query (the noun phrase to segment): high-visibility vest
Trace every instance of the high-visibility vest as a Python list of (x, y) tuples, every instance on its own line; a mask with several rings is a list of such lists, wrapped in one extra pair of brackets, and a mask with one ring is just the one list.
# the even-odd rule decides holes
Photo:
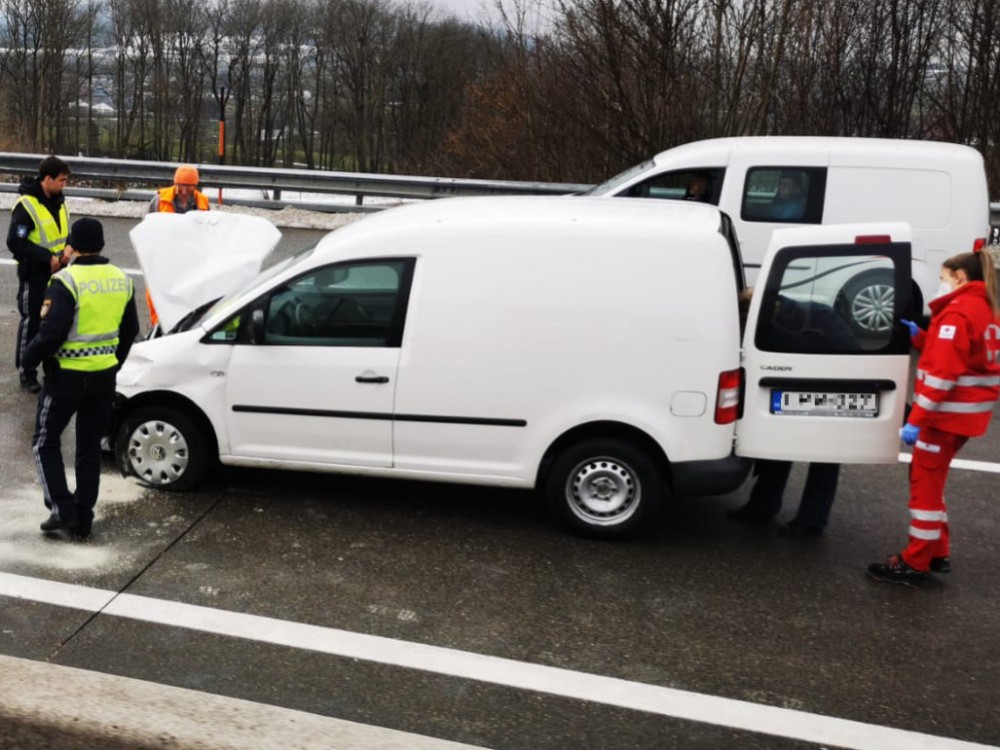
[(65, 202), (60, 207), (58, 214), (58, 221), (42, 203), (39, 199), (31, 195), (22, 195), (15, 205), (22, 204), (33, 221), (34, 227), (26, 239), (31, 242), (47, 249), (54, 255), (61, 254), (66, 244), (69, 225), (69, 217)]
[(133, 283), (122, 270), (111, 264), (91, 265), (73, 264), (53, 275), (50, 283), (62, 283), (70, 292), (76, 303), (72, 325), (68, 337), (55, 356), (61, 369), (92, 372), (102, 371), (117, 366), (116, 353), (119, 341), (119, 328), (127, 304), (133, 293)]
[[(174, 201), (176, 193), (175, 187), (161, 188), (158, 192), (159, 198), (158, 211), (168, 213), (176, 213)], [(202, 192), (195, 190), (193, 194), (195, 199), (195, 205), (193, 210), (210, 210), (208, 199)]]

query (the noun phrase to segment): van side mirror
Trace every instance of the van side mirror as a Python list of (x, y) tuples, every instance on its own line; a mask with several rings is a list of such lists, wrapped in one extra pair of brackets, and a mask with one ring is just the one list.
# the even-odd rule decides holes
[(251, 320), (251, 342), (255, 344), (263, 343), (265, 339), (264, 312), (262, 309), (258, 308), (252, 311)]

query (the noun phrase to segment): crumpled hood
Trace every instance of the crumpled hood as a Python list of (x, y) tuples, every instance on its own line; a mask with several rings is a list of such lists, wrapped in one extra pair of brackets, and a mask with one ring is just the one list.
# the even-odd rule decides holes
[(239, 290), (259, 273), (262, 261), (280, 241), (281, 232), (265, 218), (217, 211), (192, 211), (185, 214), (149, 213), (129, 234), (163, 330), (169, 331), (189, 312), (204, 303)]

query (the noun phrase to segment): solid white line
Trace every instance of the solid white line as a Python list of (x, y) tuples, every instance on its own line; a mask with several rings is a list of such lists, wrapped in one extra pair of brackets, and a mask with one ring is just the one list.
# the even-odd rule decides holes
[[(962, 459), (952, 459), (950, 466), (953, 469), (960, 469), (990, 473), (1000, 473), (1000, 463), (987, 462)], [(904, 463), (911, 463), (912, 459), (912, 454), (906, 453), (899, 453), (899, 462)]]
[[(854, 750), (984, 750), (990, 746), (914, 732), (714, 696), (451, 649), (176, 602), (60, 584), (0, 572), (0, 595), (85, 609), (97, 591), (111, 599), (103, 613), (136, 620), (374, 662), (657, 714), (664, 716)], [(84, 589), (79, 599), (67, 595), (67, 587)]]

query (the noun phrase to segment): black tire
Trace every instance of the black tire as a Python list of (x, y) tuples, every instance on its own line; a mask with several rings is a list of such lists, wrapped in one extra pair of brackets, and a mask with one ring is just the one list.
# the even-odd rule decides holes
[(204, 428), (187, 413), (171, 406), (145, 406), (127, 414), (122, 421), (116, 439), (115, 452), (124, 475), (130, 474), (152, 487), (174, 491), (188, 491), (200, 484), (217, 457), (210, 454), (211, 441)]
[(894, 277), (891, 271), (879, 270), (860, 274), (847, 282), (840, 291), (842, 313), (855, 333), (866, 338), (877, 338), (889, 336), (892, 329), (895, 299)]
[(644, 450), (625, 440), (594, 438), (571, 446), (556, 457), (545, 479), (544, 490), (547, 504), (551, 512), (576, 533), (593, 538), (615, 539), (633, 536), (659, 512), (663, 487), (662, 477), (655, 463)]

